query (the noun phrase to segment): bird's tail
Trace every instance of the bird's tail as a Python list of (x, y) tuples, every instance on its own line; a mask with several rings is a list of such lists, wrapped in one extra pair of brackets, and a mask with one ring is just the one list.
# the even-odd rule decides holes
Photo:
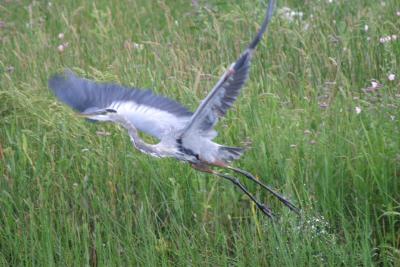
[(225, 162), (231, 162), (231, 161), (239, 159), (246, 149), (241, 147), (234, 147), (224, 146), (220, 146), (218, 152), (221, 158), (219, 158)]

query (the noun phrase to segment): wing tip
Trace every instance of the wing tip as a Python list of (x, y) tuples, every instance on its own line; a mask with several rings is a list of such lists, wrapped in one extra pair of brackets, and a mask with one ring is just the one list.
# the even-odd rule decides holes
[(73, 71), (69, 69), (65, 69), (63, 73), (56, 73), (50, 76), (50, 77), (48, 81), (48, 87), (54, 91), (58, 89), (60, 84), (63, 82), (67, 81), (66, 80), (76, 76), (74, 72)]
[(85, 98), (84, 94), (83, 94), (77, 90), (78, 88), (76, 84), (74, 84), (76, 76), (71, 70), (67, 69), (62, 73), (58, 73), (54, 74), (49, 78), (48, 82), (48, 86), (53, 93), (57, 98), (59, 100), (73, 109), (77, 111), (82, 112), (85, 108), (84, 102)]
[(87, 108), (93, 106), (105, 108), (114, 102), (127, 102), (132, 101), (139, 105), (150, 106), (170, 113), (179, 117), (185, 117), (192, 116), (192, 112), (178, 102), (167, 97), (155, 94), (152, 90), (141, 90), (137, 88), (125, 87), (117, 84), (109, 83), (100, 83), (77, 76), (74, 72), (69, 69), (65, 69), (63, 73), (52, 75), (48, 81), (48, 86), (57, 98), (74, 109), (82, 112)]
[(268, 6), (266, 12), (264, 20), (261, 27), (256, 36), (249, 45), (248, 48), (254, 50), (257, 46), (261, 40), (264, 33), (266, 32), (273, 14), (276, 5), (276, 1), (274, 0), (269, 0)]

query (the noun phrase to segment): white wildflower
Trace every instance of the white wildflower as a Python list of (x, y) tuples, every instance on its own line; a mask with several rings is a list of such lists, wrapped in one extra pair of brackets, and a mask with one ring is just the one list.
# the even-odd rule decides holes
[(64, 50), (70, 45), (68, 44), (70, 43), (66, 42), (62, 44), (57, 47), (57, 49), (60, 53), (64, 52)]
[(58, 35), (58, 39), (63, 40), (64, 38), (64, 33), (59, 33)]
[(65, 48), (63, 44), (62, 44), (58, 46), (57, 49), (60, 53), (64, 52)]
[(367, 87), (362, 89), (363, 92), (368, 93), (373, 93), (377, 91), (383, 87), (383, 84), (379, 83), (380, 82), (374, 79), (372, 79), (371, 82), (371, 86)]
[(380, 37), (380, 40), (379, 38), (380, 43), (383, 43), (381, 44), (386, 43), (392, 41), (396, 41), (398, 38), (398, 36), (394, 34), (392, 35), (391, 35)]
[(367, 25), (368, 24), (364, 25), (364, 30), (366, 33), (369, 29), (369, 26)]
[(388, 80), (393, 81), (394, 81), (396, 77), (395, 78), (395, 74), (391, 73), (388, 75)]
[(303, 12), (299, 11), (295, 11), (290, 8), (285, 6), (286, 7), (282, 7), (278, 12), (281, 16), (282, 17), (288, 21), (291, 22), (297, 17), (297, 18), (302, 19), (304, 14)]
[(143, 46), (145, 45), (137, 43), (127, 40), (124, 43), (124, 48), (128, 50), (134, 50), (132, 49), (141, 50), (145, 47)]
[(357, 106), (356, 105), (355, 110), (356, 114), (360, 114), (362, 110), (361, 107)]
[(381, 37), (379, 40), (381, 44), (382, 42), (382, 44), (386, 42), (387, 42), (387, 41), (386, 37)]
[(136, 49), (140, 49), (139, 50), (143, 49), (143, 44), (133, 43), (133, 47)]

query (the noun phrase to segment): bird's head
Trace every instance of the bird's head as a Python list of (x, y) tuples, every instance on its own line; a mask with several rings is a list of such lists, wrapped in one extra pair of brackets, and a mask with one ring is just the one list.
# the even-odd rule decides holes
[(104, 109), (94, 108), (90, 108), (84, 111), (85, 112), (80, 113), (80, 115), (90, 120), (101, 121), (114, 121), (114, 117), (117, 113), (117, 111), (113, 109), (108, 108)]

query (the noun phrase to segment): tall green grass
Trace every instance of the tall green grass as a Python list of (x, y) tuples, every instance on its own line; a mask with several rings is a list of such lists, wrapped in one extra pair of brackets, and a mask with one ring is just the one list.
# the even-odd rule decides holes
[[(140, 153), (133, 148), (125, 131), (113, 125), (88, 123), (76, 117), (72, 111), (58, 103), (46, 86), (51, 74), (70, 68), (82, 75), (100, 81), (110, 81), (154, 90), (182, 102), (194, 110), (229, 64), (235, 60), (257, 30), (263, 17), (267, 1), (201, 1), (197, 11), (188, 0), (170, 1), (117, 1), (113, 3), (104, 0), (91, 3), (87, 1), (6, 1), (0, 3), (0, 110), (0, 266), (78, 266), (87, 265), (112, 266), (206, 266), (395, 266), (400, 264), (400, 107), (400, 18), (396, 13), (400, 8), (396, 0), (374, 1), (279, 1), (278, 10), (286, 6), (305, 14), (289, 22), (279, 11), (275, 13), (270, 30), (255, 54), (249, 82), (227, 117), (218, 124), (218, 142), (230, 145), (240, 145), (243, 140), (252, 140), (252, 147), (236, 165), (252, 172), (301, 206), (302, 218), (294, 216), (269, 195), (252, 184), (245, 183), (280, 216), (277, 223), (272, 223), (255, 208), (249, 200), (229, 183), (194, 171), (188, 166), (169, 159), (159, 160)], [(374, 78), (383, 86), (371, 94), (364, 91)], [(397, 40), (380, 44), (380, 36), (399, 35)], [(62, 53), (56, 49), (62, 43), (69, 43)], [(397, 75), (394, 81), (387, 80), (390, 73)], [(58, 33), (64, 33), (64, 40), (58, 38)]]

